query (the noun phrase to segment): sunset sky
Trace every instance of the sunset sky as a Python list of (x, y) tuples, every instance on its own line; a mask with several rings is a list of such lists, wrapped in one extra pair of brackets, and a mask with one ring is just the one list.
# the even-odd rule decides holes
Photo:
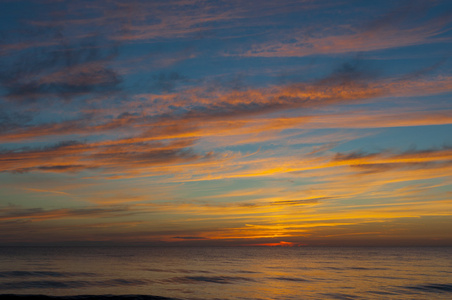
[(0, 244), (84, 244), (97, 243), (163, 245), (333, 245), (452, 245), (452, 2), (447, 0), (414, 1), (234, 0), (102, 1), (38, 0), (34, 1), (2, 0), (0, 12)]

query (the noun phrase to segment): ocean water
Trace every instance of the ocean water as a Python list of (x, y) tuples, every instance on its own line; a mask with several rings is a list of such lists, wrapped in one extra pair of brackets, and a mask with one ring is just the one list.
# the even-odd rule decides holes
[(452, 299), (452, 248), (328, 248), (292, 247), (185, 248), (145, 247), (5, 247), (0, 249), (0, 294), (40, 294), (56, 296), (83, 295), (152, 295), (183, 299), (371, 299)]

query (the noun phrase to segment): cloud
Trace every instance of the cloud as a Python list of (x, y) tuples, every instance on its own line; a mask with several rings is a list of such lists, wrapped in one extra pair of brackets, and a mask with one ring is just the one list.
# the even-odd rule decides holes
[(341, 153), (337, 153), (333, 160), (335, 162), (345, 163), (351, 167), (361, 169), (367, 172), (381, 172), (401, 168), (410, 168), (421, 169), (440, 168), (450, 166), (452, 166), (452, 147), (445, 146), (439, 149), (413, 150), (400, 153), (393, 153), (389, 151), (384, 151), (377, 153), (368, 154), (360, 152), (352, 152), (345, 154)]
[(156, 82), (151, 86), (151, 89), (156, 89), (157, 91), (168, 92), (172, 92), (174, 89), (177, 83), (181, 82), (186, 81), (186, 77), (178, 73), (173, 71), (168, 73), (161, 72), (157, 75), (153, 76), (153, 80)]
[(318, 115), (310, 117), (308, 121), (304, 125), (305, 128), (378, 128), (424, 126), (452, 124), (452, 111), (445, 109), (441, 110), (409, 111), (406, 109), (399, 109), (395, 108), (390, 111), (384, 110), (380, 111), (378, 110), (362, 112), (361, 111), (324, 115)]
[(97, 7), (105, 11), (103, 17), (91, 20), (101, 25), (117, 23), (121, 24), (121, 29), (117, 31), (110, 37), (115, 40), (126, 41), (159, 40), (173, 38), (182, 39), (186, 38), (195, 39), (202, 39), (206, 37), (216, 37), (231, 38), (250, 35), (239, 30), (244, 26), (249, 27), (251, 31), (255, 27), (268, 25), (261, 18), (277, 15), (289, 11), (308, 11), (323, 6), (332, 6), (326, 2), (312, 3), (308, 1), (296, 1), (288, 0), (278, 3), (271, 1), (260, 1), (258, 7), (253, 3), (245, 3), (241, 1), (217, 1), (213, 2), (189, 1), (171, 1), (171, 4), (145, 1), (134, 1), (127, 3), (115, 1), (112, 9), (106, 9), (105, 5)]
[[(126, 173), (136, 170), (140, 172), (148, 167), (199, 161), (200, 165), (214, 156), (211, 151), (200, 153), (192, 149), (202, 139), (223, 136), (228, 136), (254, 143), (282, 137), (281, 131), (293, 128), (305, 128), (354, 127), (361, 128), (404, 125), (449, 124), (451, 120), (446, 111), (405, 113), (399, 118), (397, 113), (374, 113), (358, 115), (356, 119), (351, 114), (314, 114), (315, 109), (332, 106), (373, 101), (382, 97), (402, 97), (416, 93), (426, 95), (452, 90), (452, 78), (442, 77), (426, 80), (422, 78), (410, 79), (376, 79), (356, 62), (345, 64), (326, 77), (313, 82), (303, 82), (280, 86), (239, 90), (192, 88), (162, 96), (154, 95), (149, 99), (119, 103), (114, 109), (99, 107), (96, 112), (83, 114), (78, 119), (35, 125), (28, 124), (21, 116), (12, 114), (3, 116), (3, 129), (0, 133), (0, 141), (40, 140), (44, 136), (59, 138), (71, 135), (75, 140), (69, 143), (59, 143), (43, 148), (18, 147), (0, 151), (1, 171), (21, 173), (33, 171), (50, 172), (74, 172), (96, 169), (109, 172)], [(269, 113), (283, 112), (289, 109), (306, 109), (301, 116), (280, 118)], [(87, 142), (87, 138), (104, 133), (103, 141)], [(87, 60), (76, 55), (75, 64)], [(380, 122), (382, 118), (389, 121), (384, 123)], [(157, 101), (161, 96), (165, 101)]]
[[(193, 245), (244, 244), (243, 239), (252, 238), (254, 244), (281, 245), (286, 242), (295, 245), (316, 235), (339, 240), (343, 237), (382, 234), (384, 227), (394, 220), (424, 216), (449, 216), (449, 179), (452, 169), (451, 147), (403, 151), (399, 149), (360, 151), (356, 144), (371, 147), (372, 135), (397, 134), (395, 127), (451, 125), (452, 117), (447, 93), (452, 92), (452, 78), (446, 69), (440, 73), (444, 59), (432, 66), (424, 47), (410, 47), (420, 58), (414, 66), (406, 61), (388, 66), (382, 61), (380, 74), (359, 59), (343, 59), (343, 53), (368, 52), (416, 45), (447, 46), (450, 16), (440, 1), (422, 6), (419, 2), (381, 14), (381, 10), (393, 6), (392, 2), (357, 4), (328, 1), (248, 1), (216, 1), (178, 0), (166, 2), (152, 1), (54, 1), (39, 3), (32, 19), (15, 18), (2, 34), (0, 42), (0, 175), (7, 201), (29, 204), (31, 200), (43, 207), (9, 206), (0, 208), (3, 241), (44, 240), (150, 241), (156, 244)], [(423, 128), (439, 134), (421, 142), (439, 141), (447, 127)], [(290, 79), (281, 84), (273, 80), (288, 69)], [(87, 200), (93, 206), (66, 207)], [(304, 56), (323, 54), (322, 62)], [(377, 17), (369, 22), (369, 13)], [(274, 58), (278, 56), (292, 56), (296, 58)]]
[(137, 211), (133, 211), (130, 207), (124, 206), (113, 206), (74, 208), (53, 209), (31, 208), (24, 208), (19, 206), (12, 205), (0, 208), (0, 221), (19, 220), (28, 220), (33, 222), (57, 219), (76, 218), (94, 218), (125, 216), (140, 213)]
[(115, 71), (106, 65), (115, 56), (114, 52), (102, 51), (95, 43), (84, 43), (69, 45), (65, 41), (60, 41), (59, 45), (34, 49), (21, 54), (11, 62), (4, 59), (1, 63), (2, 69), (0, 73), (0, 86), (5, 92), (4, 97), (9, 101), (32, 103), (39, 101), (48, 101), (49, 99), (61, 101), (69, 101), (81, 96), (101, 94), (111, 94), (118, 89), (121, 79)]
[(4, 111), (0, 112), (0, 136), (2, 133), (6, 133), (19, 129), (32, 119), (31, 117), (23, 113), (14, 112), (8, 113)]
[(301, 30), (295, 33), (291, 32), (289, 34), (279, 33), (272, 41), (257, 43), (242, 55), (251, 56), (274, 57), (295, 57), (324, 54), (334, 54), (356, 52), (364, 52), (415, 45), (437, 43), (449, 41), (440, 35), (447, 31), (450, 24), (450, 13), (437, 14), (433, 17), (427, 17), (427, 13), (434, 5), (433, 3), (428, 5), (424, 2), (416, 1), (409, 5), (401, 6), (366, 24), (335, 24), (335, 30), (331, 29), (314, 33)]
[(452, 90), (452, 79), (444, 76), (427, 80), (423, 79), (411, 80), (390, 79), (370, 80), (365, 78), (361, 72), (345, 69), (323, 79), (312, 82), (302, 82), (286, 85), (240, 91), (224, 92), (220, 90), (214, 91), (199, 89), (186, 90), (181, 93), (168, 98), (171, 104), (167, 114), (173, 113), (173, 118), (189, 120), (195, 120), (199, 118), (207, 118), (253, 116), (289, 109), (312, 109), (335, 105), (369, 102), (386, 97), (398, 97), (417, 96), (442, 93)]
[(212, 154), (197, 154), (187, 148), (193, 144), (193, 140), (174, 141), (165, 144), (157, 142), (130, 141), (125, 139), (111, 142), (85, 143), (81, 143), (73, 141), (69, 141), (46, 147), (33, 149), (25, 148), (17, 150), (8, 150), (0, 153), (0, 159), (1, 165), (0, 172), (9, 172), (20, 173), (34, 171), (72, 172), (97, 168), (108, 169), (115, 169), (120, 172), (130, 169), (138, 169), (156, 165), (180, 163), (205, 158), (209, 158)]
[[(176, 71), (158, 73), (149, 87), (166, 92), (162, 94), (124, 94), (125, 100), (101, 97), (117, 92), (121, 84), (121, 76), (110, 64), (118, 57), (117, 44), (109, 42), (101, 35), (78, 35), (67, 28), (55, 30), (59, 18), (41, 22), (29, 21), (44, 31), (54, 33), (53, 44), (26, 50), (10, 62), (4, 61), (6, 67), (0, 77), (8, 105), (14, 110), (29, 109), (32, 102), (44, 102), (32, 109), (39, 115), (34, 118), (14, 112), (7, 115), (0, 115), (0, 142), (12, 144), (0, 152), (1, 172), (76, 172), (88, 170), (111, 174), (141, 174), (156, 166), (168, 166), (167, 171), (182, 162), (205, 167), (213, 157), (224, 161), (247, 155), (224, 153), (222, 157), (212, 151), (198, 151), (200, 145), (229, 147), (245, 144), (254, 144), (291, 138), (297, 135), (290, 129), (309, 130), (320, 128), (374, 128), (392, 126), (409, 126), (452, 123), (447, 111), (388, 113), (319, 113), (317, 110), (344, 105), (367, 103), (390, 97), (429, 95), (452, 91), (452, 79), (446, 75), (428, 79), (418, 76), (380, 79), (358, 60), (346, 62), (326, 76), (317, 80), (256, 88), (233, 89), (222, 86), (204, 86), (175, 89), (176, 84), (187, 79)], [(125, 24), (123, 32), (138, 32), (147, 26), (161, 26), (160, 22), (148, 24), (147, 14), (154, 13), (141, 9), (147, 5), (155, 6), (159, 9), (168, 8), (166, 4), (158, 4), (138, 1), (128, 4), (115, 1), (108, 3), (96, 3), (81, 9), (80, 16), (90, 9), (97, 12), (85, 20), (70, 12), (62, 15), (69, 27), (108, 23), (123, 18), (125, 13), (136, 17), (135, 23)], [(240, 10), (245, 13), (236, 18), (243, 19), (252, 7), (222, 2), (202, 7), (201, 16), (220, 15), (206, 23), (235, 19), (233, 11)], [(169, 9), (170, 19), (176, 22), (176, 16), (193, 17), (179, 10), (183, 8), (197, 10), (199, 2), (176, 2)], [(286, 167), (270, 169), (260, 174), (279, 172), (300, 171), (299, 165), (290, 169), (288, 161)], [(275, 4), (266, 1), (258, 14), (271, 14)], [(66, 110), (62, 117), (45, 118), (46, 113), (53, 109)], [(27, 147), (26, 142), (57, 144), (47, 148)], [(49, 100), (64, 104), (63, 108), (47, 106)], [(383, 23), (371, 25), (367, 30), (379, 31)], [(284, 116), (290, 110), (298, 111), (296, 117)], [(74, 144), (58, 144), (62, 140), (74, 139)], [(221, 5), (225, 5), (230, 9), (223, 15)], [(112, 14), (101, 12), (105, 4)], [(252, 176), (260, 173), (250, 172), (241, 175)], [(83, 6), (68, 1), (65, 5)], [(391, 17), (395, 25), (397, 18)], [(329, 138), (328, 142), (338, 142)]]
[(206, 239), (205, 237), (193, 236), (177, 236), (172, 238), (176, 239), (189, 240), (201, 240)]
[(271, 203), (271, 205), (284, 206), (304, 205), (311, 204), (315, 204), (319, 203), (319, 201), (330, 199), (330, 197), (320, 197), (311, 199), (291, 200), (282, 200)]

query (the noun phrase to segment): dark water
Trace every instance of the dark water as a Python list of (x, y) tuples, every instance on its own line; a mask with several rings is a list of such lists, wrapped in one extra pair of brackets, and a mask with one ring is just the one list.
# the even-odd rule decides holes
[(275, 248), (253, 247), (231, 248), (157, 248), (135, 247), (76, 247), (46, 248), (40, 247), (18, 248), (6, 247), (0, 249), (0, 294), (42, 294), (55, 296), (88, 295), (153, 295), (185, 299), (452, 299), (452, 248)]

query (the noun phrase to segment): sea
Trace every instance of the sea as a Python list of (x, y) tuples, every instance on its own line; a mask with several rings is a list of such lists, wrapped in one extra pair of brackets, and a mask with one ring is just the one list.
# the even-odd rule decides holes
[(0, 294), (66, 296), (95, 295), (149, 295), (167, 297), (173, 299), (244, 299), (248, 300), (269, 299), (452, 299), (452, 248), (446, 247), (431, 248), (425, 247), (382, 248), (360, 247), (344, 248), (322, 247), (154, 247), (91, 247), (0, 247)]

